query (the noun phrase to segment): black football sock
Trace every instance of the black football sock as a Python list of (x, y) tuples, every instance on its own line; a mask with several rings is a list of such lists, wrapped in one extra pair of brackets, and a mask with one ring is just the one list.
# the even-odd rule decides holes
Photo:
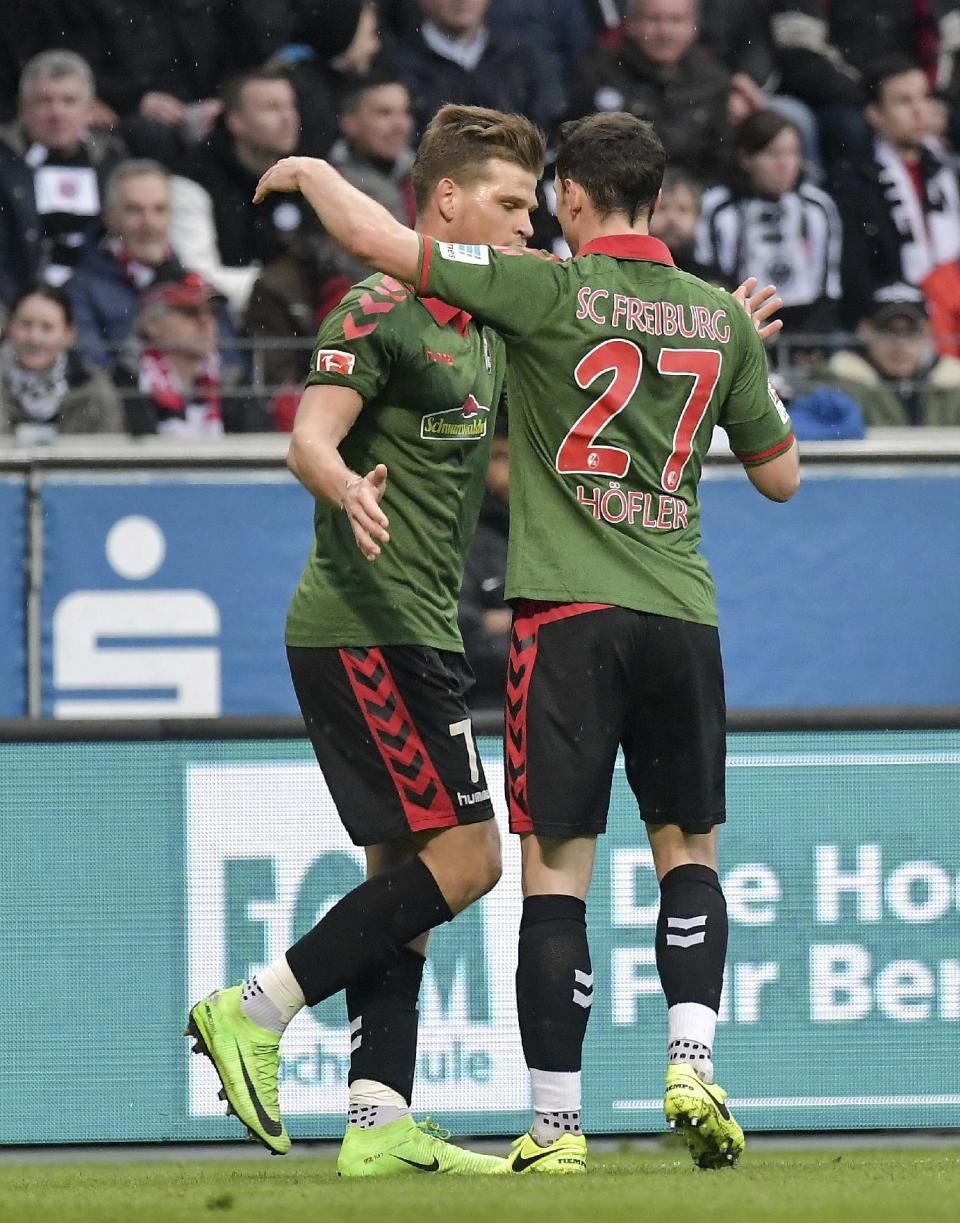
[(314, 928), (286, 951), (286, 960), (302, 990), (308, 1006), (312, 1006), (365, 976), (387, 959), (394, 959), (406, 944), (435, 926), (452, 919), (453, 915), (432, 873), (418, 856), (396, 868), (367, 880), (334, 905)]
[(728, 931), (726, 905), (717, 873), (709, 867), (697, 864), (687, 864), (670, 870), (661, 881), (661, 901), (656, 934), (656, 962), (668, 1007), (668, 1061), (689, 1061), (708, 1082), (713, 1078), (712, 1051), (726, 956)]
[(526, 897), (520, 929), (516, 984), (518, 1016), (525, 1059), (530, 1070), (535, 1118), (533, 1136), (543, 1146), (565, 1133), (580, 1133), (582, 1048), (593, 998), (593, 978), (586, 928), (586, 906), (580, 898), (557, 894)]
[(410, 1105), (416, 1058), (419, 1014), (417, 1006), (425, 960), (422, 955), (405, 946), (398, 953), (346, 988), (347, 1009), (350, 1022), (351, 1058), (348, 1083), (366, 1079), (383, 1084), (398, 1093)]

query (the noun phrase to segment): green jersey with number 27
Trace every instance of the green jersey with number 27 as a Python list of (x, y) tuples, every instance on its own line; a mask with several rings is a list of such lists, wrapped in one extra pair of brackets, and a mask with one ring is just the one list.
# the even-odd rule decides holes
[(761, 464), (784, 452), (793, 441), (789, 417), (769, 384), (765, 351), (750, 319), (729, 294), (675, 268), (666, 245), (649, 236), (626, 235), (595, 240), (565, 261), (534, 251), (422, 241), (417, 290), (459, 306), (496, 328), (507, 344), (511, 463), (511, 520), (507, 598), (607, 603), (706, 624), (717, 624), (715, 591), (700, 544), (698, 483), (715, 424), (725, 428), (735, 455), (746, 465)]

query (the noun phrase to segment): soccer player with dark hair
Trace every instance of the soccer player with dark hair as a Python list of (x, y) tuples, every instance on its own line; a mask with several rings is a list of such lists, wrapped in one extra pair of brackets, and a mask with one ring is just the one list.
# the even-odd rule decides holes
[(682, 1130), (693, 1158), (703, 1168), (736, 1163), (744, 1138), (714, 1080), (712, 1058), (727, 942), (726, 907), (717, 872), (716, 826), (724, 821), (725, 704), (714, 589), (700, 544), (698, 482), (714, 425), (722, 425), (756, 489), (775, 501), (787, 501), (798, 488), (798, 459), (789, 418), (769, 384), (761, 337), (770, 301), (750, 318), (728, 294), (674, 268), (667, 248), (647, 233), (664, 169), (664, 150), (651, 125), (623, 112), (588, 117), (563, 127), (556, 165), (557, 214), (574, 257), (564, 261), (517, 249), (450, 245), (405, 230), (358, 197), (325, 162), (293, 158), (279, 163), (262, 178), (257, 194), (300, 189), (336, 237), (362, 259), (494, 325), (506, 342), (511, 413), (511, 524), (506, 595), (516, 608), (507, 688), (506, 769), (511, 828), (522, 837), (524, 905), (520, 932), (517, 997), (521, 1036), (533, 1087), (534, 1125), (512, 1147), (513, 1171), (583, 1172), (587, 1154), (580, 1121), (580, 1057), (594, 991), (585, 920), (597, 835), (604, 831), (617, 752), (622, 746), (628, 778), (646, 825), (662, 894), (655, 955), (668, 1007), (666, 1120)]
[[(298, 1011), (345, 989), (351, 1031), (350, 1110), (337, 1168), (345, 1176), (418, 1171), (494, 1173), (508, 1170), (504, 1159), (460, 1150), (413, 1120), (409, 1111), (416, 1057), (419, 994), (428, 932), (483, 896), (501, 877), (499, 836), (465, 698), (472, 680), (464, 659), (456, 608), (467, 550), (476, 525), (505, 374), (505, 348), (497, 334), (462, 310), (379, 273), (351, 289), (321, 326), (292, 436), (288, 466), (315, 498), (316, 541), (289, 610), (285, 636), (294, 687), (320, 766), (348, 833), (366, 851), (368, 880), (345, 897), (281, 957), (241, 985), (217, 991), (192, 1008), (188, 1030), (216, 1067), (229, 1105), (254, 1136), (278, 1154), (290, 1149), (277, 1098), (281, 1034)], [(419, 230), (451, 250), (476, 240), (520, 249), (528, 238), (545, 149), (543, 134), (527, 119), (477, 107), (445, 106), (424, 135), (413, 171)]]

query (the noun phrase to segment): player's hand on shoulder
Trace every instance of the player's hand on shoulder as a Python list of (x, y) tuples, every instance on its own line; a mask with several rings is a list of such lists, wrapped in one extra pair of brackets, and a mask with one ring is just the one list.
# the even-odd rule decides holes
[(270, 193), (286, 193), (300, 191), (301, 175), (312, 167), (326, 164), (320, 159), (298, 156), (290, 156), (277, 162), (261, 176), (254, 194), (253, 203), (261, 203)]
[(749, 317), (761, 339), (766, 340), (779, 332), (783, 326), (782, 320), (771, 317), (784, 305), (774, 285), (768, 285), (761, 289), (757, 289), (757, 277), (747, 277), (731, 295), (738, 301)]
[(381, 552), (381, 545), (389, 542), (389, 520), (380, 505), (386, 489), (389, 469), (381, 463), (363, 477), (356, 476), (349, 480), (344, 491), (341, 506), (348, 516), (359, 549), (367, 560), (375, 561)]

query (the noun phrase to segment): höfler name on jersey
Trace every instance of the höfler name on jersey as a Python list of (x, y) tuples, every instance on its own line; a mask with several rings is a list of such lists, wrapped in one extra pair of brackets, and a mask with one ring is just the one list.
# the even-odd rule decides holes
[(687, 503), (680, 498), (662, 494), (656, 495), (635, 490), (624, 491), (618, 482), (611, 482), (606, 490), (595, 488), (589, 490), (580, 484), (576, 486), (577, 503), (597, 518), (615, 526), (626, 521), (630, 527), (638, 523), (644, 529), (666, 531), (687, 528)]

